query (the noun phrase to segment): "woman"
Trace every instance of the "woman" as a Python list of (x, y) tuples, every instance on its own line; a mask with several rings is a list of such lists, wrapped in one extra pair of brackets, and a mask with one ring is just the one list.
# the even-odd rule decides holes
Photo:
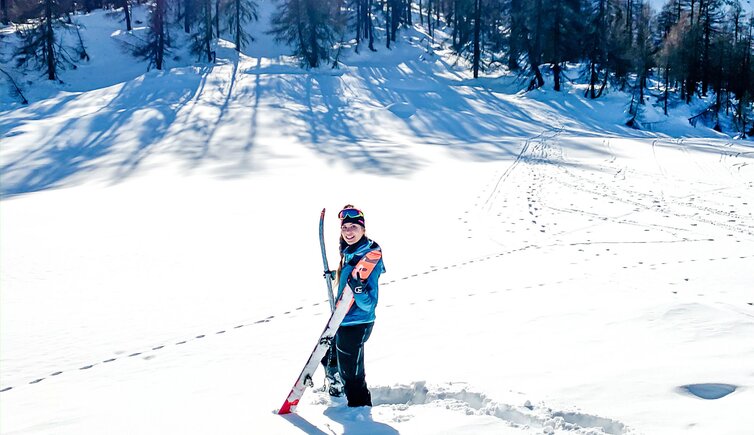
[(333, 278), (338, 281), (338, 298), (347, 284), (354, 293), (354, 302), (337, 332), (334, 341), (335, 347), (322, 361), (325, 366), (330, 395), (341, 396), (339, 377), (343, 382), (343, 389), (347, 398), (349, 407), (371, 406), (371, 396), (365, 380), (364, 359), (364, 344), (370, 336), (375, 319), (375, 314), (378, 298), (378, 281), (381, 274), (385, 271), (382, 260), (381, 249), (377, 243), (367, 238), (365, 234), (365, 218), (363, 212), (349, 204), (345, 206), (338, 216), (341, 222), (340, 250), (341, 256), (339, 267)]

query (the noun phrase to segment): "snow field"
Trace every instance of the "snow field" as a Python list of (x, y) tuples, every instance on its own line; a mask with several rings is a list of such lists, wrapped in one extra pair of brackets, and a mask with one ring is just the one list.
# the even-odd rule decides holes
[[(0, 213), (0, 391), (0, 432), (31, 434), (131, 433), (390, 434), (482, 433), (537, 434), (745, 434), (754, 423), (748, 411), (754, 401), (754, 301), (751, 290), (754, 251), (752, 145), (670, 119), (660, 134), (621, 128), (623, 97), (615, 93), (592, 103), (581, 99), (579, 91), (516, 93), (514, 80), (489, 78), (474, 81), (419, 39), (386, 53), (347, 55), (341, 70), (302, 71), (271, 44), (238, 56), (222, 42), (217, 64), (141, 73), (124, 64), (118, 76), (103, 77), (98, 60), (128, 37), (101, 13), (85, 16), (94, 58), (87, 76), (68, 75), (66, 90), (37, 89), (44, 98), (28, 107), (2, 106), (0, 126), (2, 173)], [(327, 206), (326, 232), (331, 266), (337, 261), (337, 209), (350, 202), (367, 213), (367, 234), (383, 245), (387, 270), (382, 280), (378, 320), (366, 350), (368, 377), (376, 407), (352, 411), (318, 391), (307, 391), (294, 417), (275, 415), (323, 325), (328, 312), (316, 234), (318, 211)], [(103, 81), (86, 88), (93, 76)]]

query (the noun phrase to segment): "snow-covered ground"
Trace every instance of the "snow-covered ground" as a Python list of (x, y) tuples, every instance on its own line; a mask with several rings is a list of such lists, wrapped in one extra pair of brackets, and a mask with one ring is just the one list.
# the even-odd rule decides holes
[[(305, 72), (261, 34), (262, 45), (238, 57), (229, 45), (219, 47), (219, 63), (142, 73), (118, 56), (106, 61), (124, 64), (106, 78), (99, 55), (79, 71), (65, 71), (64, 85), (40, 87), (27, 108), (3, 99), (0, 103), (0, 391), (0, 431), (4, 434), (160, 433), (349, 434), (751, 434), (754, 398), (754, 146), (704, 128), (691, 128), (682, 113), (659, 124), (655, 133), (623, 128), (625, 95), (614, 93), (595, 101), (584, 100), (577, 86), (562, 94), (546, 90), (520, 94), (513, 78), (472, 79), (441, 51), (433, 52), (418, 31), (390, 52), (348, 54), (341, 69)], [(276, 414), (328, 316), (316, 228), (320, 209), (326, 207), (330, 264), (337, 262), (337, 209), (350, 201), (366, 211), (368, 234), (383, 246), (386, 265), (376, 326), (365, 352), (374, 408), (349, 409), (320, 391), (307, 391), (295, 416)], [(101, 56), (123, 44), (118, 22), (99, 13), (78, 17), (96, 37), (86, 41)], [(87, 70), (101, 81), (96, 86), (84, 79)]]

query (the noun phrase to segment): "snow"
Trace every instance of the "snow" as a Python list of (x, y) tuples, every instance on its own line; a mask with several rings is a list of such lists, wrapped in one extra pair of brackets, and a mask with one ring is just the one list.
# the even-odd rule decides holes
[[(682, 112), (646, 132), (625, 127), (627, 96), (616, 91), (590, 102), (575, 84), (558, 94), (547, 88), (522, 94), (514, 77), (472, 78), (439, 47), (431, 48), (416, 29), (391, 51), (345, 53), (341, 68), (306, 71), (260, 32), (260, 44), (239, 55), (225, 41), (218, 45), (218, 64), (192, 64), (193, 59), (173, 60), (169, 70), (146, 72), (146, 64), (107, 54), (121, 45), (120, 23), (100, 11), (79, 17), (92, 59), (84, 68), (63, 72), (63, 84), (27, 88), (31, 103), (25, 108), (4, 95), (0, 101), (0, 298), (0, 432), (4, 434), (158, 433), (369, 434), (741, 434), (751, 432), (754, 397), (754, 268), (754, 180), (752, 143), (688, 124)], [(318, 391), (307, 391), (295, 416), (276, 415), (329, 314), (316, 231), (320, 209), (326, 206), (329, 264), (337, 262), (337, 209), (350, 202), (366, 211), (368, 235), (383, 245), (386, 268), (374, 332), (366, 347), (367, 376), (375, 407), (354, 410)]]

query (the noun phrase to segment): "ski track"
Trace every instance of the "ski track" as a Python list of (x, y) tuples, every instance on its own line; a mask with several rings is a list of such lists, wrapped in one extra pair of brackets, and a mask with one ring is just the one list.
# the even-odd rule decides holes
[[(591, 193), (594, 201), (605, 201), (610, 204), (619, 203), (633, 207), (633, 212), (649, 211), (661, 214), (664, 218), (677, 217), (689, 222), (689, 228), (663, 226), (655, 223), (641, 223), (635, 220), (595, 215), (599, 220), (643, 226), (668, 232), (675, 237), (681, 237), (681, 233), (698, 229), (699, 224), (707, 224), (714, 228), (729, 230), (727, 237), (744, 236), (754, 237), (754, 223), (746, 221), (748, 217), (738, 212), (738, 208), (746, 210), (750, 204), (742, 199), (738, 205), (731, 205), (729, 209), (707, 203), (699, 204), (694, 201), (696, 194), (687, 200), (666, 197), (661, 191), (659, 195), (652, 192), (640, 192), (615, 179), (621, 172), (624, 182), (627, 170), (626, 166), (615, 168), (616, 155), (608, 140), (606, 146), (611, 157), (608, 161), (608, 171), (616, 174), (609, 184), (601, 177), (582, 175), (585, 171), (578, 174), (566, 167), (562, 147), (551, 144), (563, 130), (557, 130), (549, 136), (544, 132), (527, 140), (517, 158), (501, 174), (495, 176), (495, 183), (489, 194), (484, 194), (487, 198), (482, 205), (484, 211), (494, 213), (492, 209), (497, 205), (501, 208), (495, 216), (501, 217), (510, 198), (504, 196), (500, 205), (501, 186), (522, 163), (527, 167), (525, 183), (517, 184), (512, 201), (519, 199), (518, 191), (526, 189), (526, 204), (534, 230), (544, 234), (549, 233), (548, 226), (543, 221), (542, 209), (546, 207), (555, 211), (590, 215), (587, 211), (575, 208), (567, 209), (543, 204), (541, 193), (545, 182), (558, 184), (577, 192)], [(658, 158), (655, 150), (658, 140), (653, 140), (651, 146), (656, 165), (663, 179), (669, 179)], [(549, 175), (541, 169), (544, 165), (555, 168), (560, 176)], [(672, 143), (682, 150), (684, 155), (689, 155), (682, 139)], [(460, 219), (467, 225), (470, 238), (474, 227), (466, 216)], [(561, 236), (566, 230), (552, 234)], [(557, 219), (552, 219), (552, 225), (557, 225)], [(691, 160), (702, 170), (697, 161)], [(506, 233), (514, 233), (513, 228)], [(727, 173), (733, 173), (726, 167)]]

